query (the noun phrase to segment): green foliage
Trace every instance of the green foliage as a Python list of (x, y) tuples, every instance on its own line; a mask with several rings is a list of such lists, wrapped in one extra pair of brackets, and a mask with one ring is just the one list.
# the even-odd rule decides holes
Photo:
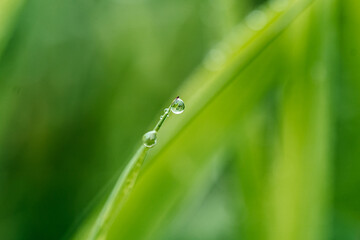
[[(360, 196), (356, 188), (360, 180), (358, 172), (359, 109), (359, 35), (355, 30), (358, 22), (358, 1), (308, 0), (236, 1), (232, 0), (184, 1), (81, 1), (30, 0), (0, 2), (0, 167), (0, 235), (2, 239), (88, 239), (92, 232), (108, 239), (295, 239), (357, 239)], [(141, 136), (155, 125), (170, 99), (178, 95), (185, 101), (186, 109), (181, 116), (172, 115), (160, 129), (156, 145), (148, 151), (141, 143)]]

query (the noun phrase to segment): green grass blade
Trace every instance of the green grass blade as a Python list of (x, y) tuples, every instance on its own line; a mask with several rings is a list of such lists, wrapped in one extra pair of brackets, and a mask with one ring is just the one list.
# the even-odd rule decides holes
[[(86, 238), (93, 239), (102, 239), (106, 238), (107, 232), (113, 221), (115, 216), (117, 215), (121, 208), (131, 192), (134, 186), (147, 153), (147, 152), (151, 146), (147, 145), (144, 140), (144, 144), (140, 147), (119, 177), (111, 193), (92, 227), (91, 228), (89, 236)], [(176, 101), (184, 102), (177, 96), (168, 108), (166, 108), (164, 113), (154, 128), (153, 132), (157, 133), (165, 121), (170, 115), (173, 110), (173, 107), (177, 109)], [(184, 111), (184, 107), (180, 107), (177, 111)], [(156, 136), (155, 138), (155, 143), (150, 143), (156, 145)]]
[(129, 195), (134, 185), (139, 174), (140, 170), (145, 158), (147, 152), (149, 148), (142, 145), (138, 150), (126, 167), (120, 176), (113, 189), (105, 204), (97, 218), (96, 221), (90, 231), (90, 235), (86, 238), (91, 239), (101, 239), (105, 238), (107, 232), (113, 220), (113, 216), (117, 214), (121, 208), (125, 201)]
[(329, 174), (330, 164), (331, 128), (332, 116), (330, 112), (330, 88), (332, 77), (327, 71), (331, 69), (331, 58), (327, 54), (327, 46), (332, 39), (329, 35), (328, 23), (332, 21), (328, 15), (331, 8), (331, 1), (318, 1), (313, 8), (295, 22), (287, 34), (289, 40), (287, 46), (289, 50), (287, 74), (285, 76), (287, 84), (284, 90), (284, 98), (280, 114), (281, 124), (279, 131), (279, 138), (278, 155), (275, 159), (274, 172), (271, 182), (271, 190), (273, 197), (272, 214), (268, 222), (270, 239), (284, 240), (289, 239), (328, 239), (326, 233), (329, 222), (328, 217), (329, 195)]

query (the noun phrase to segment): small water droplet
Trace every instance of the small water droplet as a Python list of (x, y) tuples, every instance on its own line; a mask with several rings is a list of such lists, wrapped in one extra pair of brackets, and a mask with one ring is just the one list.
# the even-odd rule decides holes
[(151, 148), (149, 147), (153, 147), (156, 144), (157, 140), (157, 132), (153, 130), (154, 131), (150, 131), (144, 134), (142, 139), (145, 146)]
[(183, 100), (178, 97), (177, 97), (173, 102), (171, 105), (171, 111), (176, 114), (180, 114), (184, 111), (185, 107), (185, 105), (183, 101)]
[(169, 108), (165, 108), (164, 111), (164, 113), (168, 113), (169, 112)]
[(263, 11), (259, 10), (253, 10), (246, 18), (246, 22), (249, 28), (256, 31), (262, 29), (266, 24), (268, 20), (266, 15)]

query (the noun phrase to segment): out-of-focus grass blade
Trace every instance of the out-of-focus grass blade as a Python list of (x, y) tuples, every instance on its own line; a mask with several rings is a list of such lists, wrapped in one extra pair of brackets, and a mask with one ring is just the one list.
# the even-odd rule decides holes
[(225, 141), (223, 146), (219, 146), (213, 153), (213, 155), (209, 158), (204, 166), (198, 173), (193, 180), (193, 185), (182, 199), (171, 211), (173, 214), (168, 214), (159, 225), (162, 226), (166, 226), (166, 228), (160, 227), (153, 233), (152, 237), (155, 239), (176, 239), (180, 236), (184, 239), (194, 239), (195, 237), (200, 235), (206, 239), (219, 229), (221, 225), (218, 218), (213, 219), (212, 221), (209, 219), (208, 223), (216, 226), (213, 230), (206, 227), (204, 232), (204, 228), (201, 223), (193, 225), (197, 221), (194, 219), (194, 213), (206, 202), (208, 197), (216, 184), (222, 179), (227, 172), (227, 170), (232, 160), (227, 151), (226, 143)]
[(353, 0), (345, 1), (338, 0), (338, 7), (340, 14), (339, 42), (340, 52), (338, 64), (334, 67), (340, 68), (340, 74), (336, 75), (339, 80), (334, 88), (337, 94), (336, 99), (336, 111), (337, 115), (336, 130), (336, 145), (334, 173), (334, 206), (335, 210), (333, 226), (337, 239), (354, 239), (358, 238), (359, 234), (360, 204), (359, 206), (360, 191), (357, 189), (360, 184), (360, 176), (359, 172), (360, 166), (360, 150), (359, 146), (360, 138), (360, 70), (359, 66), (360, 60), (360, 32), (356, 30), (360, 24), (360, 18), (358, 12), (360, 8), (360, 1)]
[[(236, 239), (267, 239), (266, 224), (268, 210), (269, 194), (268, 184), (269, 170), (271, 167), (271, 158), (273, 154), (273, 146), (276, 145), (274, 140), (275, 126), (274, 107), (270, 104), (274, 104), (275, 100), (270, 101), (267, 97), (267, 102), (263, 102), (250, 113), (246, 120), (240, 123), (233, 135), (233, 146), (236, 153), (236, 162), (235, 166), (236, 172), (235, 182), (237, 182), (239, 204), (243, 208), (237, 208), (236, 228), (237, 230)], [(276, 91), (271, 96), (273, 98)]]
[(288, 66), (285, 70), (286, 85), (280, 114), (281, 122), (278, 156), (275, 160), (271, 183), (271, 190), (273, 194), (273, 204), (268, 224), (270, 232), (269, 239), (283, 240), (288, 239), (327, 239), (328, 225), (328, 209), (330, 195), (329, 191), (330, 147), (331, 142), (330, 127), (332, 117), (330, 113), (330, 90), (332, 65), (328, 47), (332, 40), (328, 25), (332, 20), (328, 13), (332, 8), (331, 1), (318, 1), (313, 8), (295, 22), (287, 33), (289, 40), (287, 46), (289, 54), (287, 60)]
[[(14, 21), (15, 21), (17, 13), (26, 0), (0, 0), (0, 60), (1, 60), (4, 47), (11, 36)], [(3, 132), (7, 122), (12, 114), (8, 114), (13, 110), (13, 104), (15, 104), (13, 91), (6, 91), (2, 79), (1, 72), (0, 74), (0, 115), (2, 116), (0, 119), (0, 136), (3, 136)], [(0, 139), (0, 145), (2, 140)]]
[(10, 36), (9, 31), (10, 33), (13, 25), (13, 22), (15, 19), (16, 14), (25, 0), (0, 0), (0, 57), (1, 57), (4, 46), (6, 43)]

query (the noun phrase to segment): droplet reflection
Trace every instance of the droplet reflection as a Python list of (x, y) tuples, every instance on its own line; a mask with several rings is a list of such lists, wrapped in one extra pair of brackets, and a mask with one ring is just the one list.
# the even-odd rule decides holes
[(153, 130), (148, 132), (143, 135), (143, 139), (142, 139), (145, 146), (150, 148), (154, 146), (156, 144), (157, 140), (157, 132)]
[(184, 111), (185, 107), (185, 105), (183, 101), (183, 100), (178, 97), (177, 97), (173, 102), (171, 105), (171, 111), (176, 114), (180, 114)]

